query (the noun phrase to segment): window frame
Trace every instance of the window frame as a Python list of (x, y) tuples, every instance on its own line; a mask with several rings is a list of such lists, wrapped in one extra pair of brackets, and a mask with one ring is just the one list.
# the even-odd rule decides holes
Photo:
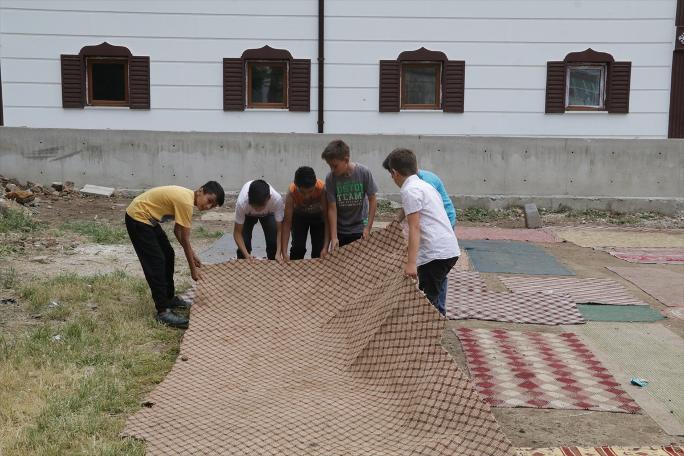
[[(400, 110), (442, 110), (442, 84), (443, 62), (439, 61), (400, 61)], [(427, 66), (436, 67), (435, 82), (435, 104), (423, 104), (405, 103), (406, 86), (405, 69), (411, 67), (429, 67)]]
[[(285, 110), (289, 109), (289, 82), (288, 75), (290, 62), (285, 59), (281, 60), (271, 59), (250, 59), (245, 61), (246, 69), (246, 88), (247, 92), (246, 97), (246, 108), (251, 109), (280, 109)], [(283, 103), (261, 103), (252, 101), (252, 65), (255, 64), (279, 65), (283, 67)]]
[[(129, 58), (125, 57), (106, 57), (88, 56), (86, 59), (86, 81), (87, 95), (86, 106), (117, 107), (130, 107), (129, 81), (130, 77), (130, 65)], [(113, 100), (96, 100), (93, 96), (93, 88), (92, 69), (93, 63), (118, 64), (124, 64), (124, 100), (119, 101)]]
[[(608, 64), (604, 63), (567, 63), (565, 69), (565, 111), (607, 111), (606, 100), (608, 77)], [(600, 106), (571, 105), (569, 102), (570, 90), (570, 74), (573, 69), (601, 69), (600, 94)]]

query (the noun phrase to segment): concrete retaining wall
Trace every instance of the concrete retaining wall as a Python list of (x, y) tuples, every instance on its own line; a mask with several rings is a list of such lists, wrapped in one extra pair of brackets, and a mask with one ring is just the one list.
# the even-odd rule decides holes
[(371, 167), (382, 194), (396, 197), (398, 190), (380, 163), (393, 148), (400, 146), (411, 148), (418, 154), (420, 167), (437, 172), (460, 207), (474, 206), (494, 208), (534, 201), (541, 207), (553, 208), (561, 204), (576, 208), (607, 208), (621, 211), (652, 210), (668, 213), (684, 209), (684, 140), (549, 139), (542, 138), (458, 137), (375, 135), (338, 135), (239, 133), (192, 133), (133, 131), (11, 128), (0, 128), (0, 175), (44, 183), (59, 180), (72, 180), (79, 186), (87, 183), (114, 187), (139, 189), (164, 184), (176, 184), (195, 187), (210, 179), (218, 180), (229, 191), (237, 191), (246, 180), (262, 177), (281, 190), (285, 189), (299, 165), (311, 165), (322, 177), (327, 169), (319, 154), (330, 140), (340, 137), (351, 145), (352, 159)]

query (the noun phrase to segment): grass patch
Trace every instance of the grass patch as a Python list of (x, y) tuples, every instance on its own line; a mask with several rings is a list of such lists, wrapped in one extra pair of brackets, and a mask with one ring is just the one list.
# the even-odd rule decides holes
[(31, 232), (39, 229), (44, 225), (40, 222), (34, 220), (32, 216), (21, 210), (11, 209), (7, 209), (3, 212), (0, 212), (0, 233), (6, 233), (16, 231)]
[(199, 238), (208, 238), (215, 239), (220, 237), (225, 233), (221, 230), (213, 231), (209, 230), (202, 226), (199, 226), (193, 230), (193, 236)]
[(457, 220), (472, 222), (492, 222), (507, 219), (516, 219), (521, 217), (521, 210), (516, 208), (491, 210), (482, 208), (472, 207), (471, 208), (461, 209), (457, 209)]
[(18, 282), (18, 275), (15, 269), (11, 266), (9, 267), (0, 268), (0, 289), (11, 289), (15, 287)]
[(127, 232), (122, 226), (113, 226), (102, 222), (92, 221), (77, 220), (62, 224), (60, 228), (61, 230), (74, 232), (86, 236), (96, 243), (101, 244), (119, 244), (127, 241)]
[[(567, 218), (573, 220), (580, 220), (585, 222), (602, 223), (617, 225), (636, 225), (653, 220), (661, 219), (663, 216), (654, 212), (646, 212), (624, 213), (592, 209), (586, 210), (573, 210), (567, 207), (560, 207), (551, 213), (562, 214)], [(541, 212), (543, 213), (550, 213), (546, 211)]]
[(119, 437), (127, 416), (138, 410), (140, 401), (169, 371), (178, 353), (181, 332), (160, 326), (153, 319), (153, 311), (146, 282), (117, 271), (111, 274), (88, 277), (62, 275), (49, 280), (29, 282), (18, 290), (21, 301), (30, 311), (42, 313), (41, 322), (21, 332), (0, 337), (0, 453), (6, 456), (72, 454), (107, 455), (144, 455), (144, 443)]

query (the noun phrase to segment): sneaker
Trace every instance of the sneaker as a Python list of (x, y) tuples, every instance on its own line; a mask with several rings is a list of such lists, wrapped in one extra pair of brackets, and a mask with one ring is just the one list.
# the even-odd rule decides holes
[(191, 307), (191, 303), (178, 296), (174, 296), (169, 302), (168, 305), (170, 309), (188, 309)]
[(189, 323), (188, 319), (176, 314), (169, 309), (167, 309), (162, 312), (158, 312), (155, 318), (157, 321), (168, 326), (181, 329), (187, 329)]

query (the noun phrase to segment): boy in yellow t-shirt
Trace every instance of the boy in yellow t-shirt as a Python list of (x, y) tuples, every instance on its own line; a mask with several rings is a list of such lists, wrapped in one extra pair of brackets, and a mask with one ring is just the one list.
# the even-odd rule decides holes
[(195, 191), (179, 186), (164, 186), (153, 188), (136, 197), (126, 209), (125, 222), (129, 236), (142, 266), (145, 277), (151, 290), (157, 313), (156, 319), (160, 322), (172, 327), (187, 328), (189, 320), (172, 312), (173, 308), (188, 307), (187, 303), (174, 295), (175, 289), (173, 277), (175, 256), (174, 251), (166, 235), (159, 224), (169, 220), (175, 220), (174, 234), (183, 248), (194, 281), (201, 279), (200, 271), (201, 263), (190, 244), (190, 230), (194, 206), (202, 211), (223, 205), (225, 196), (223, 188), (216, 181), (210, 181)]

